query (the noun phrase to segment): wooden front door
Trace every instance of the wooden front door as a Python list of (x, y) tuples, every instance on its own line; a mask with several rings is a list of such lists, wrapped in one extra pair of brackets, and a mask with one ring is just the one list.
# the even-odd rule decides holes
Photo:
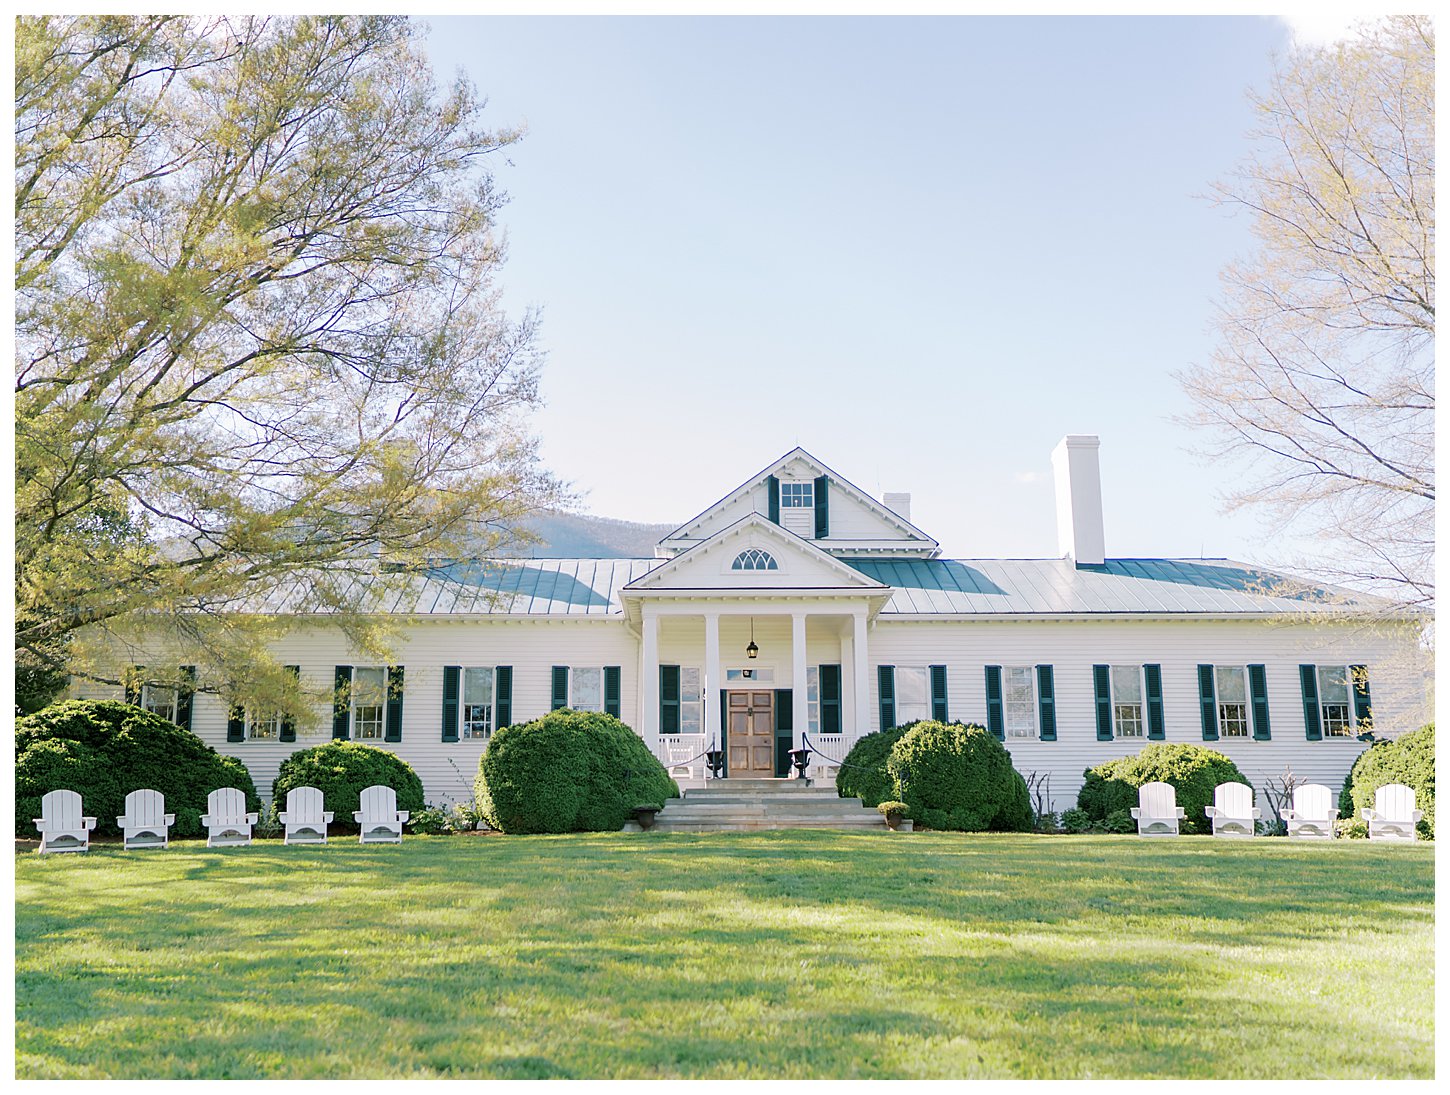
[(729, 691), (727, 697), (729, 759), (729, 775), (739, 777), (766, 778), (775, 776), (775, 737), (774, 694), (771, 690)]

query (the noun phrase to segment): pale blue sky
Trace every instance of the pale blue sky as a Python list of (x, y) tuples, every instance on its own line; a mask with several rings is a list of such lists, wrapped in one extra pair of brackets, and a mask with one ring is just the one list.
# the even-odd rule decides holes
[(1245, 154), (1252, 115), (1244, 90), (1264, 84), (1289, 35), (1283, 23), (1255, 17), (660, 18), (431, 18), (433, 67), (443, 80), (461, 67), (488, 98), (496, 125), (527, 123), (528, 136), (493, 167), (513, 199), (502, 215), (511, 248), (502, 283), (508, 308), (542, 307), (547, 409), (536, 418), (547, 464), (582, 492), (589, 512), (638, 521), (685, 520), (797, 443), (870, 493), (911, 491), (914, 520), (955, 557), (1039, 557), (1057, 554), (1049, 453), (1064, 432), (1100, 434), (1108, 556), (1226, 556), (1269, 564), (1284, 559), (1293, 545), (1270, 542), (1260, 516), (1220, 512), (1235, 471), (1187, 452), (1194, 438), (1170, 420), (1188, 407), (1172, 372), (1207, 358), (1218, 269), (1251, 245), (1247, 222), (1199, 198)]

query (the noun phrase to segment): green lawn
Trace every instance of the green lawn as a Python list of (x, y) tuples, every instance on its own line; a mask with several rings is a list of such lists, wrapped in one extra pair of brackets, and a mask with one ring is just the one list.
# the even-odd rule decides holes
[(17, 857), (17, 1075), (55, 1077), (1264, 1077), (1433, 1077), (1433, 860), (1431, 847), (1134, 838), (797, 833), (410, 838), (400, 847), (283, 847), (274, 842), (229, 851), (182, 843), (168, 851)]

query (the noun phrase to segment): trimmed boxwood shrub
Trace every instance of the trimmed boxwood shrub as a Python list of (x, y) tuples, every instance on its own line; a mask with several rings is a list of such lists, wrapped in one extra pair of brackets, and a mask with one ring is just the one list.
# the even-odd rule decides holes
[(1110, 816), (1129, 811), (1138, 805), (1138, 789), (1146, 783), (1157, 781), (1169, 783), (1175, 788), (1177, 805), (1183, 808), (1185, 815), (1180, 831), (1187, 833), (1210, 833), (1212, 825), (1203, 810), (1213, 802), (1215, 788), (1221, 783), (1236, 782), (1253, 787), (1229, 757), (1212, 749), (1192, 744), (1152, 743), (1135, 755), (1110, 761), (1084, 771), (1084, 783), (1078, 795), (1078, 806), (1095, 822), (1105, 822)]
[(508, 833), (550, 833), (621, 830), (637, 805), (680, 797), (677, 784), (632, 728), (610, 714), (559, 709), (533, 721), (502, 728), (494, 734), (480, 762), (475, 787), (476, 798), (489, 825)]
[(865, 807), (874, 807), (895, 796), (894, 783), (887, 770), (887, 762), (893, 747), (905, 733), (918, 724), (913, 722), (864, 735), (857, 740), (845, 757), (836, 777), (836, 785), (840, 798), (860, 797)]
[(333, 825), (357, 827), (353, 815), (360, 807), (360, 793), (369, 786), (380, 785), (391, 787), (395, 791), (398, 809), (417, 815), (425, 809), (423, 786), (420, 779), (408, 763), (391, 751), (357, 742), (336, 740), (314, 747), (296, 751), (282, 762), (272, 788), (274, 812), (284, 810), (287, 793), (295, 787), (312, 786), (322, 791), (325, 810), (333, 812)]
[(1375, 793), (1380, 787), (1393, 783), (1405, 784), (1415, 791), (1416, 807), (1425, 814), (1418, 827), (1422, 838), (1433, 840), (1435, 796), (1435, 748), (1434, 727), (1433, 723), (1394, 739), (1376, 742), (1358, 757), (1346, 779), (1340, 798), (1340, 818), (1361, 819), (1361, 809), (1373, 806)]
[(929, 720), (916, 723), (893, 747), (886, 765), (895, 785), (895, 797), (908, 805), (912, 819), (929, 829), (963, 831), (1032, 831), (1034, 817), (1025, 781), (1015, 770), (1005, 746), (980, 725), (946, 724)]
[(234, 787), (244, 791), (249, 810), (260, 810), (260, 803), (251, 774), (240, 760), (219, 754), (194, 734), (149, 711), (120, 701), (70, 700), (16, 720), (16, 831), (19, 836), (39, 837), (32, 820), (39, 816), (43, 794), (56, 789), (70, 789), (81, 795), (84, 814), (97, 817), (96, 835), (119, 835), (116, 819), (125, 812), (125, 795), (138, 789), (153, 789), (164, 795), (167, 811), (176, 815), (170, 836), (184, 838), (205, 835), (199, 819), (205, 814), (208, 793), (219, 788)]

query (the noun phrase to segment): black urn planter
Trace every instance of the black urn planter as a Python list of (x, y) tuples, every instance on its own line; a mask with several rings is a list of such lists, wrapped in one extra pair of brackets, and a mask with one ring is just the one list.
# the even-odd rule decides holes
[(636, 806), (632, 811), (633, 820), (637, 822), (643, 830), (648, 830), (653, 826), (656, 815), (662, 808), (652, 805), (646, 806)]

